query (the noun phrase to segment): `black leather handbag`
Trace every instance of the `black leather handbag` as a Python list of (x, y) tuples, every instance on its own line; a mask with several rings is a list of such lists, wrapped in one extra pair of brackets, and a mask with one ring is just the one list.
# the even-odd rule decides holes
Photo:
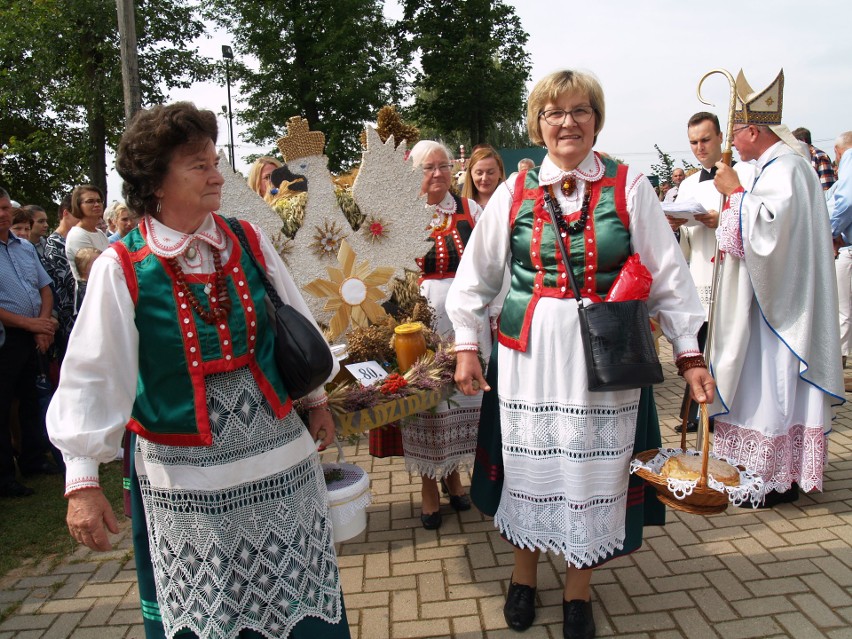
[(665, 379), (656, 351), (650, 327), (649, 315), (645, 301), (639, 300), (600, 302), (585, 306), (568, 258), (568, 254), (557, 221), (552, 199), (545, 189), (545, 199), (562, 258), (578, 307), (581, 334), (586, 362), (589, 390), (598, 392), (636, 389), (660, 383)]
[(229, 225), (237, 237), (244, 251), (248, 254), (259, 273), (269, 298), (275, 308), (275, 357), (284, 385), (292, 399), (300, 399), (322, 385), (329, 377), (333, 369), (334, 360), (327, 341), (309, 320), (295, 309), (281, 300), (262, 267), (256, 260), (241, 224), (236, 218), (227, 218)]

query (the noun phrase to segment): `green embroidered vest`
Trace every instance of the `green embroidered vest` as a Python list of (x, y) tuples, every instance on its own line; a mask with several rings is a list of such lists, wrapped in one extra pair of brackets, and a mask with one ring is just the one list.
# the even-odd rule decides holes
[[(574, 298), (567, 278), (548, 211), (544, 208), (543, 190), (538, 181), (538, 169), (533, 169), (518, 175), (510, 217), (511, 287), (500, 314), (498, 338), (501, 344), (524, 353), (527, 349), (532, 316), (540, 297)], [(572, 270), (584, 297), (604, 298), (630, 253), (629, 223), (626, 202), (626, 182), (627, 166), (599, 156), (606, 170), (600, 180), (586, 185), (591, 191), (588, 220), (584, 231), (564, 238)], [(565, 216), (569, 223), (579, 218), (580, 211)]]
[[(135, 307), (135, 322), (139, 335), (139, 355), (137, 393), (127, 428), (152, 441), (173, 445), (197, 446), (213, 444), (207, 407), (205, 376), (248, 368), (277, 418), (283, 418), (290, 410), (292, 403), (282, 382), (274, 357), (274, 338), (266, 310), (264, 286), (256, 268), (228, 227), (219, 216), (214, 216), (219, 229), (229, 237), (233, 248), (231, 256), (223, 266), (232, 307), (226, 322), (209, 325), (200, 319), (177, 286), (174, 272), (166, 261), (151, 252), (141, 227), (136, 228), (115, 245)], [(214, 274), (185, 274), (185, 281), (202, 304), (208, 303), (204, 287), (209, 283), (215, 285)], [(255, 231), (244, 222), (251, 247), (260, 264), (264, 263)]]

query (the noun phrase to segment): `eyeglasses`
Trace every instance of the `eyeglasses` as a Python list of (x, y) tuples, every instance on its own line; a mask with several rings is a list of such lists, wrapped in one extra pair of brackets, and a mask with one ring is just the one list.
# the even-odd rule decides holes
[(427, 165), (422, 167), (423, 175), (429, 175), (433, 174), (436, 170), (442, 173), (449, 173), (453, 165), (449, 163), (444, 164), (432, 165)]
[(103, 200), (98, 198), (99, 199), (86, 199), (81, 201), (81, 204), (86, 205), (101, 205), (103, 204)]
[(538, 116), (544, 118), (547, 124), (554, 126), (562, 126), (569, 114), (575, 124), (583, 124), (589, 122), (594, 114), (594, 110), (588, 106), (580, 106), (568, 111), (561, 109), (553, 109), (541, 112)]
[(737, 133), (747, 129), (749, 128), (749, 125), (747, 125), (734, 130), (733, 128), (731, 138), (735, 137)]

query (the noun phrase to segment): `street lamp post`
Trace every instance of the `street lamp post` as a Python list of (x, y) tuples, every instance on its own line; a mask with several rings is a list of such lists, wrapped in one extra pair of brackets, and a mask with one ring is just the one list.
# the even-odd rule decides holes
[(233, 114), (231, 106), (231, 99), (230, 80), (229, 65), (230, 61), (234, 59), (233, 51), (231, 47), (227, 45), (222, 45), (222, 56), (225, 61), (226, 73), (227, 96), (228, 100), (227, 110), (229, 137), (229, 161), (234, 172), (236, 171), (235, 166), (234, 141), (233, 134)]

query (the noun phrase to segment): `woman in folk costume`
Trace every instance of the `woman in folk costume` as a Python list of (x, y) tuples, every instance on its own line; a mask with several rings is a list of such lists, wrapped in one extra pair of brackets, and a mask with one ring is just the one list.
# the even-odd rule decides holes
[[(68, 526), (74, 539), (96, 550), (110, 549), (107, 531), (117, 532), (116, 519), (98, 484), (98, 465), (115, 458), (125, 427), (131, 431), (131, 487), (133, 535), (146, 637), (199, 637), (204, 639), (349, 637), (327, 509), (327, 494), (314, 440), (331, 443), (335, 429), (321, 388), (308, 395), (309, 427), (296, 415), (273, 356), (273, 338), (260, 271), (217, 211), (223, 182), (218, 169), (216, 115), (186, 102), (140, 111), (122, 137), (116, 160), (129, 207), (144, 216), (141, 225), (107, 250), (93, 266), (86, 298), (64, 361), (62, 380), (49, 409), (48, 424), (52, 440), (62, 450), (67, 466)], [(269, 240), (254, 225), (242, 222), (252, 253), (283, 300), (309, 318), (308, 308)]]
[[(521, 631), (533, 624), (538, 560), (541, 551), (564, 554), (567, 564), (563, 602), (564, 638), (592, 638), (596, 632), (590, 601), (590, 582), (594, 568), (612, 557), (635, 550), (641, 544), (643, 523), (662, 523), (662, 506), (654, 500), (655, 519), (644, 520), (644, 485), (628, 477), (632, 453), (659, 445), (660, 437), (651, 391), (589, 392), (576, 303), (566, 276), (548, 211), (542, 205), (546, 189), (560, 206), (561, 229), (575, 275), (588, 302), (604, 297), (631, 252), (637, 252), (653, 277), (647, 307), (672, 342), (679, 370), (691, 385), (696, 401), (712, 400), (713, 384), (697, 348), (696, 335), (704, 314), (682, 254), (674, 240), (652, 186), (642, 174), (592, 151), (605, 119), (602, 88), (591, 74), (562, 70), (540, 80), (529, 97), (527, 120), (530, 139), (547, 147), (548, 153), (540, 168), (522, 172), (513, 183), (502, 184), (492, 198), (473, 235), (448, 297), (447, 308), (455, 329), (458, 360), (455, 382), (466, 395), (486, 388), (480, 438), (498, 422), (503, 442), (490, 451), (478, 449), (472, 494), (478, 505), (478, 486), (504, 474), (494, 523), (514, 547), (514, 565), (503, 613), (510, 628)], [(478, 359), (480, 326), (487, 325), (486, 306), (500, 288), (505, 264), (511, 268), (511, 286), (500, 315), (497, 346), (489, 366), (489, 381), (498, 368), (496, 389), (485, 382)]]
[[(469, 510), (471, 506), (460, 478), (459, 469), (473, 464), (482, 395), (468, 398), (458, 393), (432, 412), (422, 413), (407, 421), (401, 430), (407, 470), (422, 475), (422, 505), (421, 522), (426, 530), (438, 529), (442, 523), (437, 479), (442, 479), (450, 498), (451, 506), (458, 511)], [(452, 163), (450, 151), (441, 143), (422, 139), (411, 149), (412, 164), (423, 171), (421, 191), (426, 197), (427, 206), (433, 209), (430, 239), (433, 246), (424, 257), (417, 260), (421, 269), (420, 290), (435, 313), (435, 330), (446, 339), (453, 341), (452, 326), (445, 309), (446, 296), (473, 228), (483, 210), (472, 200), (459, 197), (450, 192)], [(486, 325), (480, 337), (490, 343), (490, 327)]]
[(716, 418), (714, 450), (761, 474), (769, 488), (764, 506), (797, 500), (800, 486), (804, 491), (821, 490), (833, 409), (845, 401), (840, 349), (837, 294), (830, 224), (823, 191), (817, 175), (787, 127), (782, 124), (783, 70), (766, 90), (754, 93), (740, 71), (736, 83), (738, 107), (734, 114), (733, 143), (743, 161), (755, 161), (755, 177), (742, 185), (736, 172), (720, 166), (714, 179), (718, 190), (731, 198), (722, 214), (717, 235), (725, 255), (721, 265), (720, 288), (713, 320), (719, 328), (713, 335), (712, 364), (719, 385), (716, 400), (711, 409)]

